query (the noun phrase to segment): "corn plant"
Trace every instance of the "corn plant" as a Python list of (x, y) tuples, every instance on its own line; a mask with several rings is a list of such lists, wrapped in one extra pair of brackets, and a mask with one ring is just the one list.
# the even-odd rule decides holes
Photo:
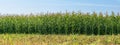
[(0, 32), (1, 34), (8, 33), (18, 33), (33, 34), (81, 34), (92, 35), (90, 34), (95, 35), (104, 35), (119, 34), (120, 32), (120, 18), (119, 13), (115, 14), (113, 11), (112, 14), (108, 14), (106, 11), (106, 14), (101, 13), (101, 11), (98, 15), (96, 12), (91, 13), (93, 14), (88, 13), (76, 12), (66, 12), (64, 13), (58, 12), (56, 13), (52, 13), (40, 14), (34, 15), (36, 14), (24, 15), (9, 15), (9, 14), (5, 16), (0, 16)]

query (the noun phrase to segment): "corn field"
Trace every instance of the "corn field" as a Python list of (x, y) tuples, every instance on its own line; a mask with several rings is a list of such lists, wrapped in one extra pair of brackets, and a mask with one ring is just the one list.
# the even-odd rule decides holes
[(108, 13), (104, 14), (100, 13), (98, 14), (95, 12), (91, 13), (93, 14), (88, 13), (74, 12), (68, 13), (70, 12), (62, 13), (58, 12), (60, 13), (51, 13), (39, 14), (33, 15), (35, 14), (25, 15), (20, 15), (22, 16), (16, 15), (12, 15), (0, 16), (0, 33), (3, 34), (8, 33), (12, 34), (10, 33), (17, 34), (15, 33), (20, 34), (22, 33), (27, 34), (79, 34), (94, 35), (110, 35), (115, 34), (115, 35), (120, 33), (120, 17), (118, 12), (118, 14), (114, 14), (114, 12), (111, 13), (113, 14), (106, 14)]

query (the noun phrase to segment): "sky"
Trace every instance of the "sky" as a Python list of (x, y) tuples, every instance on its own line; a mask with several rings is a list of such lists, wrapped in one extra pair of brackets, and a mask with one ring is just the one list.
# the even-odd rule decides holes
[(62, 11), (63, 12), (67, 10), (68, 11), (74, 11), (89, 12), (94, 12), (92, 11), (100, 12), (104, 12), (108, 11), (109, 12), (114, 11), (115, 13), (119, 12), (120, 14), (120, 0), (0, 0), (0, 13), (4, 14), (8, 13), (9, 14), (18, 14), (33, 13), (48, 12), (58, 12)]

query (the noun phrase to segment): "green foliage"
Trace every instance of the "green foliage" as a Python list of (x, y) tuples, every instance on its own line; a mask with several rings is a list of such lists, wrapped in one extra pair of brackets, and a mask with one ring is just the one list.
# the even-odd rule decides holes
[(67, 13), (54, 13), (38, 14), (36, 15), (32, 14), (28, 16), (26, 15), (17, 16), (19, 15), (9, 16), (0, 16), (0, 33), (18, 33), (33, 34), (33, 33), (37, 34), (35, 33), (40, 34), (82, 34), (93, 35), (91, 34), (96, 35), (102, 35), (109, 34), (107, 35), (115, 34), (119, 34), (120, 32), (120, 19), (119, 12), (116, 16), (113, 11), (111, 15), (108, 15), (106, 12), (106, 15), (104, 15), (101, 13), (98, 14), (94, 12), (92, 13), (94, 14), (86, 13), (87, 14), (79, 12), (78, 13), (74, 12), (70, 13), (66, 12)]

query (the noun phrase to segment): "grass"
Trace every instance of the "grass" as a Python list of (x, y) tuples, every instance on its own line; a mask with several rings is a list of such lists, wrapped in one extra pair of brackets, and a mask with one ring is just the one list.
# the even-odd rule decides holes
[(87, 35), (46, 35), (32, 34), (0, 34), (0, 45), (120, 45), (120, 35), (101, 35), (99, 36), (97, 35), (98, 36), (92, 35), (93, 36), (89, 35), (91, 36)]

